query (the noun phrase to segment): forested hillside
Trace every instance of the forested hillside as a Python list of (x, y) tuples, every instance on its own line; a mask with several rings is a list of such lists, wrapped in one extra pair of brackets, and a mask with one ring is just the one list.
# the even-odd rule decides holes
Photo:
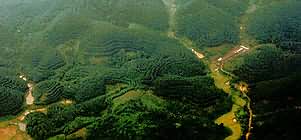
[(253, 103), (252, 107), (254, 112), (254, 126), (252, 139), (297, 139), (298, 135), (297, 129), (299, 129), (300, 123), (299, 119), (300, 115), (300, 76), (301, 66), (300, 43), (301, 39), (299, 34), (301, 25), (300, 12), (301, 2), (294, 0), (289, 0), (285, 1), (262, 1), (260, 6), (255, 13), (249, 15), (248, 20), (247, 30), (250, 35), (254, 36), (261, 45), (257, 46), (255, 50), (240, 58), (233, 60), (236, 65), (233, 69), (233, 73), (245, 81), (248, 81), (250, 88), (249, 94)]
[(239, 40), (239, 21), (238, 17), (246, 10), (247, 6), (247, 0), (238, 1), (236, 0), (188, 0), (186, 1), (182, 0), (178, 0), (180, 4), (176, 16), (176, 31), (177, 35), (186, 37), (192, 40), (197, 43), (201, 47), (206, 47), (215, 46), (219, 45), (223, 43), (237, 43)]
[(250, 15), (249, 20), (249, 24), (247, 28), (248, 32), (252, 35), (259, 41), (262, 43), (271, 43), (275, 44), (283, 49), (287, 50), (291, 50), (300, 53), (300, 42), (301, 38), (300, 34), (301, 28), (300, 24), (301, 20), (300, 13), (301, 15), (300, 7), (301, 3), (297, 0), (285, 0), (287, 1), (271, 2), (264, 5), (259, 9), (258, 9), (256, 13)]
[[(14, 115), (22, 110), (28, 109), (25, 104), (25, 94), (28, 87), (21, 84), (15, 85), (14, 79), (19, 79), (20, 74), (26, 76), (27, 80), (34, 84), (32, 92), (34, 103), (31, 108), (42, 108), (47, 111), (30, 113), (25, 119), (27, 133), (34, 139), (72, 139), (76, 138), (99, 139), (182, 139), (186, 138), (195, 139), (203, 138), (216, 139), (222, 139), (230, 133), (221, 125), (215, 124), (213, 120), (230, 109), (232, 103), (229, 96), (221, 90), (216, 88), (206, 65), (191, 54), (190, 49), (185, 47), (175, 39), (168, 38), (165, 33), (168, 28), (168, 13), (162, 1), (158, 0), (151, 1), (147, 0), (116, 0), (110, 1), (104, 0), (74, 1), (46, 0), (32, 1), (23, 1), (7, 2), (0, 8), (1, 14), (1, 47), (5, 49), (16, 49), (10, 57), (12, 62), (2, 61), (3, 72), (0, 74), (4, 76), (10, 73), (12, 84), (6, 85), (8, 78), (3, 77), (4, 84), (1, 93), (1, 115)], [(3, 52), (2, 57), (8, 57), (9, 52)], [(76, 135), (83, 130), (84, 134)], [(65, 104), (66, 99), (71, 103)], [(12, 11), (11, 8), (17, 9)]]
[[(301, 101), (299, 93), (301, 74), (301, 15), (301, 2), (297, 0), (148, 0), (0, 0), (0, 137), (14, 135), (9, 139), (17, 139), (22, 134), (37, 140), (92, 139), (121, 139), (125, 140), (156, 139), (195, 140), (204, 139), (208, 140), (237, 139), (294, 139), (298, 136)], [(10, 127), (17, 127), (14, 132)]]

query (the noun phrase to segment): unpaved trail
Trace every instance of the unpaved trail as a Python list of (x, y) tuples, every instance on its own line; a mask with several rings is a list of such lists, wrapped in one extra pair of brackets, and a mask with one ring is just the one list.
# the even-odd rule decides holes
[[(34, 103), (35, 100), (33, 94), (34, 87), (34, 83), (28, 80), (28, 78), (24, 75), (20, 75), (19, 78), (27, 82), (27, 88), (28, 86), (27, 94), (26, 92), (24, 99), (25, 97), (26, 104), (25, 111), (20, 113), (17, 117), (4, 121), (0, 122), (0, 140), (29, 140), (33, 139), (26, 133), (26, 124), (24, 121), (27, 115), (34, 112), (41, 112), (46, 113), (47, 111), (47, 106), (43, 106), (39, 107), (40, 106), (35, 106)], [(65, 105), (69, 105), (75, 103), (71, 100), (65, 99), (66, 100), (60, 101), (60, 103)]]
[(203, 59), (205, 56), (203, 54), (196, 51), (192, 48), (191, 50), (199, 59)]
[(71, 100), (65, 99), (60, 102), (60, 103), (64, 105), (68, 105), (73, 104), (73, 101)]
[(26, 98), (26, 104), (29, 105), (33, 105), (34, 101), (34, 98), (32, 94), (33, 88), (33, 84), (32, 83), (28, 83), (27, 85), (29, 90), (28, 91)]
[[(33, 105), (34, 105), (34, 99), (35, 101), (33, 94), (32, 94), (33, 92), (34, 84), (31, 82), (26, 79), (28, 79), (25, 75), (21, 75), (20, 78), (21, 78), (25, 81), (27, 82), (28, 92), (27, 90), (26, 98), (25, 96), (27, 108)], [(17, 117), (19, 121), (23, 121), (27, 115), (33, 112), (45, 112), (47, 111), (45, 107), (41, 107), (43, 108), (32, 109), (26, 110), (18, 117)], [(21, 125), (18, 126), (21, 126), (20, 129), (23, 125), (23, 128), (25, 124)], [(23, 130), (25, 131), (24, 128)]]
[(249, 115), (248, 126), (248, 130), (245, 136), (246, 138), (246, 140), (249, 140), (250, 134), (251, 136), (251, 131), (253, 127), (252, 126), (253, 116), (253, 112), (251, 106), (251, 100), (249, 96), (248, 97), (247, 93), (244, 93), (248, 100), (247, 109), (248, 107)]
[(199, 51), (194, 50), (197, 48), (198, 48), (193, 41), (187, 38), (182, 37), (178, 37), (175, 30), (176, 28), (176, 17), (177, 7), (176, 0), (162, 0), (165, 5), (167, 9), (168, 15), (169, 13), (169, 18), (168, 22), (169, 24), (169, 28), (167, 32), (168, 37), (179, 41), (183, 46), (191, 50), (197, 57), (197, 58), (202, 59), (206, 56), (205, 55)]
[[(253, 48), (257, 48), (255, 47), (258, 46), (258, 42), (252, 37), (248, 34), (248, 32), (246, 28), (248, 21), (248, 15), (254, 13), (257, 9), (258, 0), (250, 0), (248, 4), (249, 4), (248, 7), (245, 12), (240, 18), (240, 44), (243, 45)], [(248, 94), (247, 90), (241, 90), (241, 92), (247, 99), (247, 107), (249, 115), (248, 124), (248, 129), (246, 134), (245, 137), (246, 140), (249, 140), (249, 138), (251, 134), (253, 119), (253, 112), (251, 106), (252, 101)]]
[(169, 17), (168, 24), (169, 22), (168, 36), (171, 38), (176, 38), (175, 32), (174, 28), (175, 30), (175, 25), (176, 21), (175, 17), (177, 9), (176, 0), (162, 0), (166, 7), (168, 11)]
[[(0, 139), (3, 140), (31, 140), (31, 138), (30, 136), (26, 134), (26, 125), (24, 122), (25, 117), (29, 114), (36, 111), (45, 112), (46, 110), (45, 108), (41, 108), (39, 109), (35, 109), (25, 110), (24, 112), (20, 113), (20, 115), (13, 119), (8, 120), (6, 121), (0, 122)], [(21, 75), (18, 77), (28, 83), (27, 84), (28, 90), (24, 98), (25, 98), (26, 106), (25, 108), (29, 108), (30, 106), (34, 105), (34, 98), (32, 94), (34, 85), (35, 84), (31, 83), (25, 75)]]
[(247, 27), (249, 20), (248, 15), (249, 15), (255, 12), (257, 9), (258, 0), (249, 0), (248, 7), (244, 13), (240, 16), (239, 25), (240, 23), (240, 30), (239, 34), (240, 42), (241, 45), (249, 46), (251, 48), (258, 45), (258, 43), (255, 38), (254, 38), (248, 34)]
[(28, 91), (27, 91), (25, 99), (26, 99), (26, 104), (29, 105), (33, 105), (34, 101), (34, 98), (32, 94), (33, 90), (33, 83), (29, 82), (27, 77), (24, 75), (20, 75), (19, 78), (26, 82), (27, 82)]

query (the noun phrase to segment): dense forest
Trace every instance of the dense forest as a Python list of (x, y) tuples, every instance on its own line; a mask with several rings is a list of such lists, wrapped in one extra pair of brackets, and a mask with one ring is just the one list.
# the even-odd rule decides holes
[(234, 0), (178, 0), (181, 5), (179, 5), (178, 11), (176, 14), (176, 33), (181, 36), (184, 36), (196, 42), (200, 46), (206, 47), (215, 46), (219, 45), (223, 43), (237, 43), (239, 40), (239, 22), (238, 18), (244, 11), (247, 7), (247, 0), (238, 1)]
[(249, 94), (254, 103), (252, 106), (254, 113), (254, 126), (252, 139), (267, 139), (296, 139), (298, 136), (298, 130), (301, 123), (298, 119), (300, 116), (300, 84), (301, 64), (300, 43), (301, 39), (299, 33), (301, 28), (300, 23), (301, 23), (300, 12), (301, 4), (299, 1), (291, 0), (277, 2), (271, 1), (262, 2), (261, 6), (256, 13), (249, 15), (247, 29), (250, 35), (254, 36), (260, 44), (254, 51), (247, 54), (247, 55), (234, 60), (237, 65), (232, 68), (233, 72), (241, 79), (248, 82), (250, 90)]
[[(235, 112), (236, 118), (227, 121), (239, 121), (242, 131), (239, 139), (296, 139), (300, 125), (301, 98), (299, 94), (301, 78), (301, 11), (301, 2), (295, 0), (180, 0), (0, 0), (0, 131), (3, 126), (1, 122), (13, 120), (26, 125), (24, 132), (35, 140), (94, 139), (150, 139), (178, 140), (191, 139), (222, 140), (234, 134), (233, 130), (222, 123), (215, 123), (218, 118), (232, 111), (236, 103), (236, 96), (250, 103), (251, 107), (243, 105)], [(225, 64), (224, 71), (229, 73), (217, 78), (213, 67), (219, 55), (212, 56), (201, 59), (194, 51), (210, 50), (212, 54), (221, 54), (220, 49), (226, 44), (233, 48), (243, 45), (242, 42), (251, 42), (250, 50), (242, 55), (238, 55)], [(248, 84), (248, 93), (243, 94), (234, 87), (240, 80)], [(250, 107), (253, 111), (251, 137), (246, 137)], [(218, 80), (230, 75), (236, 75), (222, 84), (231, 87), (230, 92), (219, 86)], [(27, 98), (32, 95), (33, 105)], [(169, 32), (174, 32), (174, 36), (168, 36)], [(254, 40), (245, 40), (245, 36)], [(25, 120), (20, 120), (20, 116), (24, 116)], [(169, 8), (174, 9), (174, 15)], [(192, 45), (187, 45), (187, 39)], [(219, 68), (223, 71), (223, 65)], [(249, 102), (246, 97), (250, 97)]]

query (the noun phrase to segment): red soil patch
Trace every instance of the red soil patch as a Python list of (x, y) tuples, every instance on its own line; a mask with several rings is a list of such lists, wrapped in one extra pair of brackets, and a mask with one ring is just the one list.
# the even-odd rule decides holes
[(9, 126), (5, 128), (0, 128), (0, 136), (1, 140), (11, 140), (14, 136), (15, 138), (15, 136), (17, 133), (17, 126)]

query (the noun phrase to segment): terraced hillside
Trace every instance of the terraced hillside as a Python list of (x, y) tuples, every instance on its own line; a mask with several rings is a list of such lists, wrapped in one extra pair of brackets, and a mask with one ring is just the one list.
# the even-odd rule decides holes
[(0, 105), (1, 107), (0, 112), (0, 116), (8, 115), (10, 114), (14, 114), (18, 113), (21, 109), (23, 105), (23, 97), (25, 92), (27, 88), (25, 83), (20, 80), (19, 81), (16, 77), (15, 79), (12, 77), (7, 77), (1, 76), (0, 79), (1, 90), (0, 101), (1, 101)]
[(141, 0), (0, 0), (0, 136), (4, 135), (6, 139), (35, 139), (39, 140), (72, 139), (174, 139), (178, 140), (187, 139), (197, 140), (202, 139), (212, 140), (231, 139), (294, 139), (298, 133), (289, 126), (299, 127), (300, 102), (298, 93), (299, 89), (301, 64), (300, 47), (300, 14), (301, 2), (294, 0)]
[[(195, 139), (201, 138), (222, 139), (229, 133), (222, 125), (215, 124), (213, 120), (231, 108), (231, 102), (227, 94), (215, 87), (206, 65), (191, 54), (191, 50), (186, 48), (177, 40), (169, 38), (165, 33), (168, 29), (168, 12), (162, 1), (158, 0), (150, 1), (122, 0), (105, 1), (61, 1), (57, 0), (53, 1), (46, 0), (32, 1), (23, 1), (7, 2), (1, 9), (2, 22), (16, 39), (4, 35), (6, 43), (2, 43), (4, 48), (10, 43), (15, 43), (16, 51), (12, 60), (14, 67), (4, 67), (8, 69), (13, 69), (12, 75), (17, 77), (21, 74), (26, 76), (26, 80), (34, 86), (29, 90), (34, 99), (34, 105), (17, 106), (20, 110), (8, 114), (13, 115), (23, 109), (27, 111), (25, 119), (18, 122), (26, 124), (26, 131), (33, 139), (62, 138), (78, 138), (139, 139), (149, 137), (153, 139), (188, 138)], [(17, 100), (23, 105), (25, 90), (21, 90)], [(3, 91), (3, 100), (11, 98), (6, 95), (16, 96), (7, 91)], [(184, 90), (179, 95), (176, 91)], [(13, 6), (15, 11), (9, 12)], [(157, 120), (158, 116), (163, 120)], [(177, 131), (177, 137), (173, 133)]]

